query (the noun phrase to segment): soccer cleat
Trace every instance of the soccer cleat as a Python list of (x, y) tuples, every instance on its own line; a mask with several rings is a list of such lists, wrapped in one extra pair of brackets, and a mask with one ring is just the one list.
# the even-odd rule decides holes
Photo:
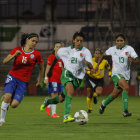
[(40, 111), (44, 111), (47, 106), (48, 106), (47, 102), (49, 98), (47, 97), (46, 97), (44, 102), (40, 107)]
[(0, 126), (3, 126), (5, 123), (5, 121), (0, 120)]
[(65, 123), (69, 122), (73, 122), (75, 119), (70, 115), (67, 116), (67, 117), (63, 119), (64, 124)]
[(97, 104), (97, 97), (93, 97), (93, 100), (94, 104)]
[(106, 106), (103, 105), (103, 101), (102, 101), (99, 111), (100, 114), (103, 114), (106, 107)]
[(46, 113), (49, 117), (50, 115), (50, 108), (47, 107), (46, 109)]
[(87, 113), (92, 113), (92, 110), (88, 109)]
[(132, 115), (132, 114), (127, 111), (129, 110), (127, 110), (123, 112), (123, 116), (126, 117), (128, 117)]
[(44, 111), (46, 107), (45, 106), (43, 103), (40, 107), (40, 111)]
[(56, 113), (50, 116), (53, 118), (60, 118), (60, 115), (59, 117)]

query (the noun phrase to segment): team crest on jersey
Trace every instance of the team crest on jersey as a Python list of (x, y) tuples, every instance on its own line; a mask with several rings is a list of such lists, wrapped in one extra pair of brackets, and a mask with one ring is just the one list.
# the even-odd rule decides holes
[(32, 59), (35, 57), (34, 54), (31, 54), (30, 57)]
[(130, 54), (127, 52), (125, 52), (125, 55), (128, 56)]
[(80, 53), (80, 57), (83, 57), (83, 53)]

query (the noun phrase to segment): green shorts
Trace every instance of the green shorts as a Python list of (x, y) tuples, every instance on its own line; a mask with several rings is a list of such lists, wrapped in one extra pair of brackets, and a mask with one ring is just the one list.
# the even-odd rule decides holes
[(125, 79), (123, 75), (119, 74), (115, 74), (117, 75), (113, 75), (112, 78), (115, 88), (119, 89), (123, 89), (118, 85), (118, 83), (121, 78), (124, 78)]
[(61, 76), (61, 83), (63, 87), (63, 90), (68, 83), (72, 83), (74, 87), (75, 90), (79, 87), (82, 81), (82, 79), (79, 79), (74, 76), (73, 75), (71, 72), (65, 69), (64, 68)]

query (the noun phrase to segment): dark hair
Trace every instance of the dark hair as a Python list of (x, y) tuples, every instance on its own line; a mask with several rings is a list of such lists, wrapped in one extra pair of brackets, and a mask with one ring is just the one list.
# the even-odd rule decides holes
[(38, 34), (34, 33), (29, 33), (31, 34), (25, 33), (23, 34), (22, 34), (21, 38), (21, 42), (20, 42), (22, 47), (23, 46), (24, 46), (26, 42), (27, 37), (29, 39), (31, 39), (32, 37), (36, 37), (39, 38)]
[[(53, 43), (53, 45), (54, 47), (57, 43), (62, 44), (62, 42), (58, 41), (57, 41)], [(51, 54), (55, 54), (55, 51), (53, 47), (53, 50)]]
[[(100, 51), (101, 55), (103, 53), (101, 49), (100, 48), (96, 48), (95, 51)], [(95, 52), (94, 51), (94, 53), (95, 53)]]
[(83, 32), (75, 32), (73, 36), (73, 40), (78, 36), (83, 37), (84, 40), (85, 38), (85, 36)]
[(119, 37), (124, 38), (122, 39), (126, 40), (126, 38), (124, 34), (120, 33), (117, 35), (116, 35), (115, 39), (117, 39)]

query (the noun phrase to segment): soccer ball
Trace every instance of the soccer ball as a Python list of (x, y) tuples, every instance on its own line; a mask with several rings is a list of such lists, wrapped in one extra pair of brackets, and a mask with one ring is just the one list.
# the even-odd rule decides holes
[(87, 112), (83, 110), (80, 110), (76, 112), (74, 116), (75, 120), (75, 122), (81, 125), (86, 124), (88, 121), (88, 116)]

